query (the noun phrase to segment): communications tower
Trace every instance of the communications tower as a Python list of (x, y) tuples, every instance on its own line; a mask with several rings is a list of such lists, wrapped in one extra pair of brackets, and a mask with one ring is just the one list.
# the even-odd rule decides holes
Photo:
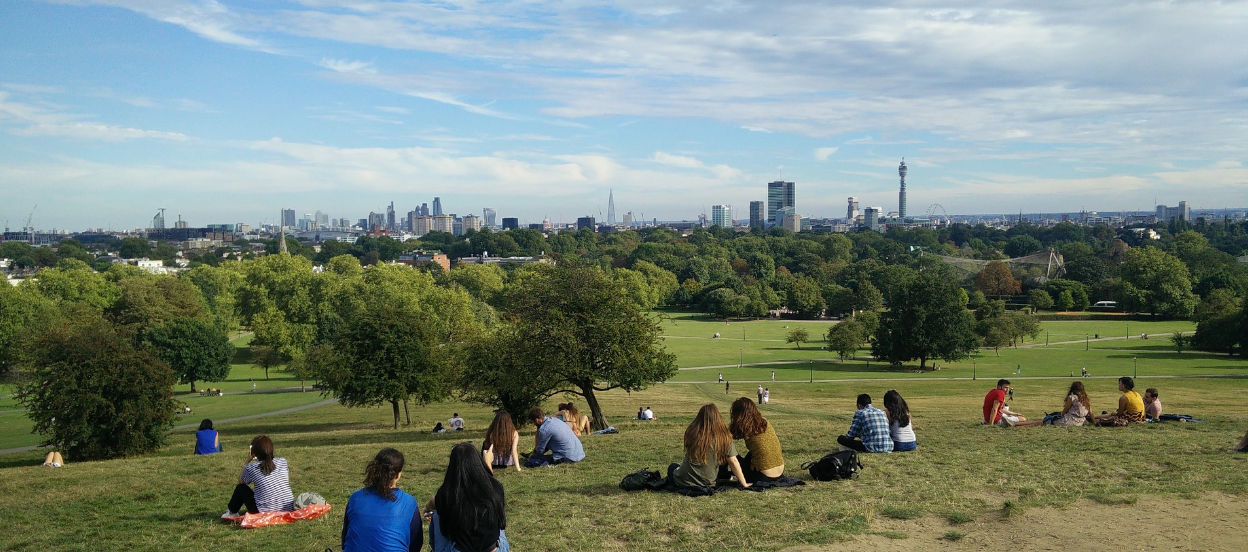
[(906, 178), (908, 170), (903, 157), (898, 169), (900, 179), (899, 202), (899, 207), (898, 212), (899, 218), (904, 219), (906, 216), (907, 205), (906, 200)]

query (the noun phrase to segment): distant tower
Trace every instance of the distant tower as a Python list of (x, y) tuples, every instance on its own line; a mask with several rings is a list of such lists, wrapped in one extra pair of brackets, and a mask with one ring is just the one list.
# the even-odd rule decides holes
[(279, 245), (279, 253), (283, 255), (289, 255), (288, 247), (286, 241), (285, 226), (280, 226)]
[(899, 205), (898, 214), (900, 219), (904, 219), (906, 216), (907, 207), (906, 200), (906, 178), (908, 170), (903, 158), (899, 166), (898, 170), (900, 177)]
[(607, 216), (607, 224), (611, 226), (615, 226), (615, 208), (613, 198), (613, 190), (609, 190), (609, 198)]
[(444, 214), (443, 211), (441, 202), (440, 197), (435, 197), (433, 200), (432, 210), (433, 208), (433, 216), (439, 216)]
[(389, 206), (387, 207), (386, 218), (386, 228), (391, 231), (397, 230), (396, 219), (396, 213), (394, 203), (390, 202)]
[(859, 202), (855, 196), (848, 197), (847, 214), (847, 224), (852, 224), (858, 215), (859, 207)]
[(764, 214), (765, 209), (763, 201), (750, 201), (749, 206), (749, 214), (750, 226), (753, 227), (765, 228), (765, 223)]
[(778, 226), (782, 224), (783, 220), (776, 216), (781, 209), (788, 208), (795, 208), (795, 203), (794, 182), (778, 181), (768, 182), (768, 202), (767, 206), (768, 224)]

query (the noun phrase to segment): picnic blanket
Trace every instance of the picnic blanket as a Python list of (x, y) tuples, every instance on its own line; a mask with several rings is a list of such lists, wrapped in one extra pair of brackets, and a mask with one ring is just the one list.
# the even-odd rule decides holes
[(222, 520), (238, 524), (241, 528), (250, 529), (290, 523), (298, 521), (315, 519), (327, 513), (332, 507), (328, 504), (310, 504), (302, 508), (292, 511), (263, 512), (255, 514), (249, 513), (238, 515), (222, 516)]
[(805, 485), (805, 482), (789, 476), (782, 476), (773, 480), (753, 482), (749, 488), (743, 488), (731, 480), (723, 480), (717, 481), (715, 486), (701, 487), (680, 486), (673, 483), (670, 476), (670, 472), (677, 464), (673, 464), (668, 470), (669, 476), (664, 478), (659, 472), (646, 469), (627, 475), (621, 482), (620, 487), (626, 491), (637, 490), (651, 490), (672, 492), (686, 496), (709, 496), (721, 492), (732, 490), (739, 490), (761, 492), (769, 489)]

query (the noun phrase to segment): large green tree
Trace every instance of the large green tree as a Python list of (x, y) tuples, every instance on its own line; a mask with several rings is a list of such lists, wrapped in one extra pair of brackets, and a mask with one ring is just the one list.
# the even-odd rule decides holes
[(956, 285), (957, 278), (946, 265), (930, 265), (913, 280), (902, 285), (896, 292), (881, 320), (873, 347), (873, 355), (895, 364), (918, 359), (921, 369), (925, 369), (927, 360), (933, 358), (954, 361), (966, 357), (977, 348), (977, 339), (973, 330), (974, 316), (966, 308), (966, 293)]
[(119, 332), (96, 311), (76, 305), (32, 334), (23, 361), (23, 375), (16, 395), (35, 424), (34, 431), (42, 436), (42, 445), (65, 451), (67, 457), (86, 460), (133, 455), (153, 451), (163, 445), (176, 414), (177, 404), (172, 395), (174, 375), (167, 365), (151, 354), (135, 347), (132, 340)]
[(1192, 284), (1187, 267), (1176, 257), (1160, 249), (1149, 246), (1129, 250), (1120, 268), (1123, 285), (1123, 305), (1130, 311), (1151, 313), (1155, 315), (1173, 318), (1188, 318), (1193, 314), (1198, 299), (1192, 291)]
[(177, 318), (147, 331), (144, 340), (152, 346), (157, 357), (166, 363), (181, 383), (189, 383), (192, 392), (196, 391), (195, 381), (221, 382), (228, 377), (233, 350), (226, 332), (209, 320), (193, 318)]
[(502, 317), (514, 327), (517, 354), (523, 354), (539, 372), (536, 380), (550, 383), (545, 396), (566, 393), (582, 396), (590, 408), (593, 426), (601, 430), (606, 424), (596, 393), (618, 388), (630, 391), (643, 389), (653, 383), (664, 381), (675, 373), (675, 357), (662, 347), (659, 323), (634, 301), (607, 272), (597, 266), (565, 262), (553, 267), (536, 267), (529, 275), (507, 290), (507, 308)]

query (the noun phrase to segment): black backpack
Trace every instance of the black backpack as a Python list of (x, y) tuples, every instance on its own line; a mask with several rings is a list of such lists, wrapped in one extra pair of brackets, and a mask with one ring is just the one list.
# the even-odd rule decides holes
[(623, 490), (627, 491), (648, 490), (653, 490), (661, 488), (666, 482), (666, 478), (658, 472), (645, 468), (641, 470), (625, 476), (618, 486)]
[(857, 450), (841, 450), (826, 455), (819, 460), (802, 464), (801, 468), (809, 470), (810, 475), (814, 480), (823, 481), (850, 479), (857, 477), (863, 466), (859, 461)]

